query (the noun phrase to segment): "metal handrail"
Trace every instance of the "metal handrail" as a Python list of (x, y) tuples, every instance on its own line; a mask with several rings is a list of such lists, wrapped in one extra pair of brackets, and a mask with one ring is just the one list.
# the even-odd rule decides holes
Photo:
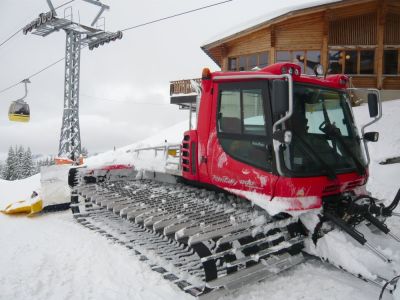
[[(135, 149), (132, 151), (135, 152), (139, 157), (140, 152), (152, 150), (154, 151), (154, 155), (157, 156), (158, 152), (162, 151), (164, 153), (166, 166), (169, 165), (175, 165), (178, 167), (178, 171), (181, 171), (181, 165), (182, 160), (181, 155), (181, 145), (179, 144), (168, 144), (164, 145), (158, 146), (139, 148)], [(173, 157), (177, 158), (176, 157), (178, 158), (178, 162), (174, 161), (170, 161), (171, 154), (169, 156), (170, 150), (176, 150), (178, 155)]]

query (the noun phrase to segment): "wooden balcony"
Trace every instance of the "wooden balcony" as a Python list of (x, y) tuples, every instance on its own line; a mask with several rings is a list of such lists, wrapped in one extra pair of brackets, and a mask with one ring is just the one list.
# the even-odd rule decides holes
[(179, 105), (180, 109), (188, 109), (192, 108), (194, 112), (196, 108), (196, 103), (198, 94), (198, 90), (196, 90), (196, 83), (199, 87), (201, 84), (201, 79), (199, 78), (197, 79), (191, 79), (175, 81), (170, 81), (170, 103), (173, 104)]
[(201, 80), (202, 79), (199, 78), (195, 79), (189, 79), (185, 80), (171, 81), (170, 84), (170, 96), (177, 95), (185, 95), (189, 94), (198, 93), (193, 89), (192, 82), (195, 82), (200, 85), (201, 84)]

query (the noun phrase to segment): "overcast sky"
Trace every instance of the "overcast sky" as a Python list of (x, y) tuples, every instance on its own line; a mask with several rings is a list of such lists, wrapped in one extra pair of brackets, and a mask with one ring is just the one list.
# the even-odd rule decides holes
[[(219, 69), (199, 47), (219, 34), (279, 9), (313, 1), (303, 0), (235, 0), (222, 5), (126, 32), (122, 39), (91, 51), (83, 48), (81, 59), (80, 106), (80, 121), (82, 145), (88, 149), (90, 153), (100, 152), (132, 143), (183, 120), (187, 117), (187, 111), (179, 111), (178, 107), (169, 104), (169, 81), (174, 80), (200, 77), (202, 68), (208, 66), (214, 71)], [(30, 80), (28, 99), (31, 109), (31, 122), (27, 124), (8, 122), (7, 112), (10, 102), (22, 96), (24, 92), (22, 84), (0, 95), (0, 153), (6, 153), (10, 145), (20, 144), (31, 148), (33, 153), (57, 154), (58, 148), (63, 106), (64, 61)], [(0, 90), (23, 79), (65, 55), (65, 33), (61, 31), (44, 38), (29, 34), (25, 36), (21, 33), (0, 48)], [(114, 31), (184, 11), (218, 2), (220, 0), (123, 0), (113, 1), (102, 1), (111, 6), (111, 10), (105, 13), (107, 31)], [(48, 11), (46, 0), (0, 0), (0, 43), (17, 30), (33, 20), (39, 13)], [(76, 0), (72, 5), (74, 20), (88, 25), (97, 12), (97, 7), (87, 4), (80, 0)], [(58, 6), (68, 0), (53, 0), (54, 6)], [(58, 11), (59, 16), (64, 16), (63, 8)]]

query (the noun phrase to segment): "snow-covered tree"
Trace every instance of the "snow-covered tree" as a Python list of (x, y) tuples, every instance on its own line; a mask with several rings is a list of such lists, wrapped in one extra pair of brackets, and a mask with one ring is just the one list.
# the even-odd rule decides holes
[(32, 158), (32, 154), (30, 149), (28, 146), (28, 148), (24, 153), (23, 157), (22, 172), (22, 178), (26, 178), (32, 176), (34, 173), (34, 164)]
[(40, 168), (43, 166), (48, 166), (56, 164), (53, 157), (48, 157), (45, 159), (39, 160), (36, 162), (34, 174), (36, 174), (40, 172)]
[(16, 145), (15, 149), (16, 157), (15, 179), (20, 179), (25, 178), (23, 174), (24, 164), (25, 164), (24, 159), (25, 150), (24, 150), (23, 146), (20, 145), (18, 148)]
[(16, 159), (15, 153), (13, 148), (11, 145), (9, 148), (8, 155), (6, 161), (6, 163), (3, 170), (3, 175), (2, 177), (6, 180), (15, 180)]
[(36, 165), (33, 160), (31, 151), (29, 147), (25, 152), (24, 146), (16, 146), (14, 147), (10, 146), (8, 153), (8, 156), (4, 165), (3, 165), (0, 178), (8, 180), (14, 180), (23, 179), (31, 176), (35, 174)]

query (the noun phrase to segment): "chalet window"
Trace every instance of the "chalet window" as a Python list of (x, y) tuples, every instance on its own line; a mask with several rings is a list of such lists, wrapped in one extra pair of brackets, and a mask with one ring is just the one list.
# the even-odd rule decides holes
[(296, 63), (297, 64), (301, 67), (301, 73), (304, 74), (305, 72), (304, 66), (305, 60), (305, 51), (293, 51), (292, 54), (292, 62)]
[(277, 51), (276, 54), (276, 61), (277, 63), (282, 62), (286, 62), (291, 61), (291, 55), (290, 51)]
[(304, 72), (308, 75), (314, 75), (314, 67), (322, 62), (320, 62), (321, 57), (321, 53), (320, 51), (310, 50), (306, 52), (307, 53), (306, 72)]
[(374, 74), (374, 68), (375, 56), (375, 52), (372, 50), (362, 50), (364, 51), (360, 51), (360, 74)]
[(243, 71), (247, 69), (247, 58), (246, 56), (242, 56), (240, 57), (239, 58), (239, 71)]
[(272, 138), (267, 136), (267, 126), (270, 126), (272, 122), (266, 122), (267, 119), (271, 120), (269, 110), (265, 107), (268, 95), (267, 91), (268, 85), (265, 81), (258, 81), (256, 82), (228, 83), (219, 85), (219, 90), (218, 127), (217, 125), (219, 142), (226, 153), (235, 159), (262, 169), (270, 170), (272, 167), (272, 158), (269, 145), (272, 145)]
[(264, 52), (266, 53), (261, 53), (259, 56), (259, 67), (262, 68), (266, 67), (267, 66), (269, 61), (269, 57), (268, 52)]
[(384, 74), (389, 75), (394, 75), (398, 74), (399, 64), (399, 55), (398, 50), (384, 50)]
[(375, 74), (375, 69), (374, 65), (375, 59), (375, 50), (330, 50), (329, 53), (329, 74), (348, 74), (352, 75), (363, 74), (370, 75)]
[(302, 74), (313, 75), (315, 74), (313, 70), (316, 65), (320, 64), (320, 50), (301, 50), (299, 51), (276, 51), (276, 62), (292, 62), (298, 64), (301, 68)]
[(264, 53), (259, 53), (241, 56), (236, 57), (232, 57), (228, 59), (228, 70), (231, 71), (242, 71), (251, 70), (256, 67), (262, 68), (266, 67), (269, 63), (269, 52), (262, 52)]
[(345, 52), (345, 74), (357, 74), (357, 51), (353, 50), (350, 50)]
[(258, 55), (250, 55), (248, 58), (248, 65), (247, 63), (248, 69), (252, 70), (250, 69), (252, 69), (258, 65)]
[(228, 69), (229, 71), (236, 70), (237, 68), (237, 58), (229, 58), (228, 63)]
[(329, 51), (329, 69), (331, 74), (338, 74), (342, 73), (343, 58), (344, 52), (340, 51)]

